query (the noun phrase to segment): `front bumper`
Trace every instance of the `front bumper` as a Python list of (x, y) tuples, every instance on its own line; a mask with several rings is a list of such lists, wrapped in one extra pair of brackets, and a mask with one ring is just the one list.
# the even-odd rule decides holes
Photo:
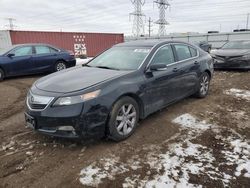
[(214, 69), (224, 69), (241, 70), (250, 70), (250, 60), (248, 61), (244, 60), (243, 62), (243, 60), (239, 60), (227, 61), (214, 59)]
[(108, 115), (108, 111), (106, 107), (99, 104), (102, 104), (96, 100), (92, 100), (84, 103), (67, 106), (53, 107), (49, 105), (43, 110), (39, 111), (30, 109), (29, 105), (26, 104), (26, 110), (25, 114), (26, 124), (34, 129), (34, 131), (51, 136), (57, 137), (70, 138), (80, 138), (99, 137), (103, 137), (105, 134), (106, 123)]

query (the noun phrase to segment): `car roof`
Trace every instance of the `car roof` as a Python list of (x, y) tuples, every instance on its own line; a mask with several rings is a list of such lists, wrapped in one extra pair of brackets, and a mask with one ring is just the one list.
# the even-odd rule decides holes
[(159, 44), (174, 43), (180, 43), (189, 44), (189, 43), (181, 41), (168, 40), (160, 39), (156, 40), (158, 39), (150, 39), (146, 40), (137, 40), (121, 43), (114, 46), (117, 47), (152, 47)]
[(43, 45), (48, 46), (52, 46), (52, 45), (44, 43), (26, 43), (22, 44), (18, 44), (12, 45), (16, 47), (23, 46), (28, 46), (33, 45), (31, 46), (38, 45)]

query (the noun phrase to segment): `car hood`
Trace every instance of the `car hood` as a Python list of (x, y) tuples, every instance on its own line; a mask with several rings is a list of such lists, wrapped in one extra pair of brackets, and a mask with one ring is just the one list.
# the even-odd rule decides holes
[(212, 54), (220, 56), (226, 56), (230, 57), (235, 56), (239, 56), (243, 55), (248, 54), (250, 53), (250, 50), (248, 49), (217, 49), (219, 50), (214, 50), (210, 53)]
[(73, 68), (67, 69), (44, 77), (38, 80), (35, 84), (36, 87), (41, 90), (49, 92), (62, 93), (66, 93), (78, 91), (85, 89), (98, 84), (106, 81), (112, 79), (116, 78), (123, 75), (127, 74), (132, 71), (121, 71), (105, 69), (90, 67), (83, 67), (79, 66)]

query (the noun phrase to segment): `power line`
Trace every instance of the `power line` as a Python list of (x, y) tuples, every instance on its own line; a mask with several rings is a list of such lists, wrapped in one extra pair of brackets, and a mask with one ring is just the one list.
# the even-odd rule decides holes
[(142, 12), (142, 7), (145, 3), (145, 0), (131, 0), (131, 1), (134, 6), (134, 12), (130, 13), (129, 15), (134, 17), (133, 24), (132, 32), (134, 36), (138, 37), (142, 35), (144, 35), (144, 24), (143, 17), (145, 17), (145, 16)]
[(170, 5), (167, 0), (157, 0), (153, 2), (158, 5), (159, 11), (159, 18), (156, 22), (159, 26), (159, 33), (158, 31), (159, 36), (164, 36), (166, 33), (165, 26), (170, 24), (166, 20), (165, 16), (165, 12), (170, 6)]

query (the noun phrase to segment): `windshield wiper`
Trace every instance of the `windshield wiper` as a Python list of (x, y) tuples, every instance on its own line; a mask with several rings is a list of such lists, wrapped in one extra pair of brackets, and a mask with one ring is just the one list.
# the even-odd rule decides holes
[(113, 70), (119, 70), (119, 69), (105, 66), (95, 66), (98, 68), (108, 69)]

